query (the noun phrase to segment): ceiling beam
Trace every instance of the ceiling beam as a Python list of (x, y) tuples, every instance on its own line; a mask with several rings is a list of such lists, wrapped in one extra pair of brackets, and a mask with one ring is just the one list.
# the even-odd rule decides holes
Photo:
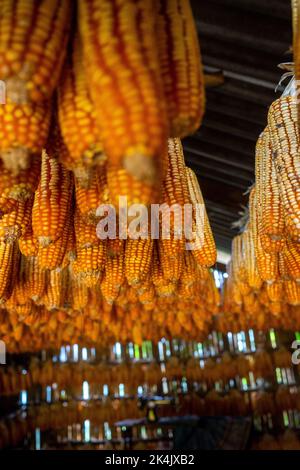
[(226, 120), (222, 113), (214, 111), (208, 109), (205, 114), (203, 124), (204, 127), (211, 129), (217, 130), (228, 134), (234, 137), (239, 137), (248, 140), (252, 142), (256, 141), (259, 135), (263, 131), (262, 126), (252, 123), (246, 122), (242, 120), (234, 118), (230, 116), (226, 116)]
[(214, 93), (213, 90), (208, 90), (206, 95), (207, 99), (207, 110), (210, 111), (221, 113), (225, 116), (229, 116), (243, 120), (252, 124), (261, 125), (262, 131), (266, 125), (268, 108), (267, 106), (262, 106), (258, 104), (251, 103), (233, 96), (231, 97)]
[(206, 143), (216, 145), (216, 143), (220, 143), (223, 149), (233, 151), (240, 155), (240, 159), (243, 154), (243, 161), (245, 157), (254, 163), (254, 159), (253, 159), (256, 141), (258, 137), (253, 138), (252, 142), (239, 137), (234, 137), (229, 133), (224, 132), (217, 130), (212, 130), (208, 128), (204, 125), (191, 137), (194, 139), (195, 143), (206, 142)]
[(216, 170), (217, 169), (224, 166), (233, 168), (237, 168), (248, 173), (248, 177), (251, 179), (254, 173), (255, 160), (254, 153), (252, 159), (243, 156), (243, 154), (232, 150), (224, 150), (221, 146), (207, 143), (208, 142), (196, 141), (192, 138), (187, 138), (183, 143), (184, 153), (191, 163), (196, 165), (201, 163), (205, 159), (213, 161), (223, 165), (215, 165)]

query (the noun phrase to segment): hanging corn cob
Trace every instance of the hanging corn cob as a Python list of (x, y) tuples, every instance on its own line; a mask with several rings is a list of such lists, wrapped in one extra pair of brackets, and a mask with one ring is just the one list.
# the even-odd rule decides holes
[(61, 159), (62, 162), (68, 169), (73, 171), (80, 184), (84, 186), (88, 186), (91, 176), (92, 167), (100, 163), (105, 160), (99, 134), (95, 120), (95, 112), (88, 93), (85, 71), (82, 58), (82, 46), (79, 38), (77, 36), (73, 43), (73, 49), (68, 58), (62, 73), (62, 77), (58, 91), (58, 114), (62, 135), (67, 146), (69, 152), (65, 152), (66, 158)]
[(275, 252), (282, 251), (284, 244), (284, 218), (283, 209), (274, 161), (272, 155), (272, 148), (268, 126), (259, 138), (256, 148), (256, 161), (255, 165), (256, 179), (257, 212), (259, 232), (262, 245), (265, 251), (270, 252)]
[(243, 247), (245, 254), (245, 266), (246, 272), (247, 282), (250, 287), (255, 290), (259, 290), (262, 285), (262, 280), (259, 274), (256, 261), (255, 252), (254, 239), (252, 230), (249, 228), (243, 233)]
[(94, 170), (91, 176), (89, 187), (83, 187), (78, 179), (75, 179), (75, 192), (76, 204), (82, 216), (89, 224), (97, 222), (96, 212), (100, 204), (104, 204), (108, 202), (108, 195), (107, 186), (104, 168), (99, 168)]
[(106, 252), (105, 273), (103, 279), (101, 283), (101, 292), (105, 300), (111, 305), (117, 298), (119, 294), (121, 288), (125, 280), (125, 270), (124, 263), (125, 259), (124, 254), (125, 243), (122, 239), (122, 248), (119, 247), (119, 253), (114, 253), (110, 250)]
[[(192, 224), (193, 234), (195, 234), (195, 238), (190, 241), (191, 245), (193, 246), (192, 253), (199, 265), (206, 266), (211, 266), (216, 263), (217, 252), (216, 251), (216, 246), (206, 211), (203, 198), (199, 184), (196, 176), (190, 168), (186, 168), (186, 173), (188, 182), (190, 198), (193, 206), (193, 213)], [(197, 211), (200, 217), (195, 216)]]
[(37, 239), (35, 238), (33, 234), (31, 222), (30, 222), (26, 229), (25, 233), (21, 235), (21, 236), (18, 241), (19, 245), (20, 252), (25, 256), (37, 256), (38, 252), (39, 246)]
[(286, 246), (283, 252), (283, 261), (285, 269), (286, 274), (292, 279), (296, 281), (300, 281), (300, 248), (298, 244), (290, 240), (286, 240)]
[(105, 256), (106, 250), (106, 245), (103, 241), (99, 240), (98, 244), (92, 245), (88, 245), (81, 248), (76, 249), (76, 259), (73, 263), (72, 267), (74, 275), (83, 283), (89, 287), (97, 285), (99, 281), (101, 274), (104, 269)]
[(299, 154), (298, 150), (299, 144), (299, 134), (297, 120), (297, 110), (295, 97), (287, 96), (279, 99), (273, 102), (269, 110), (268, 117), (270, 136), (273, 152), (273, 157), (279, 184), (281, 196), (283, 202), (288, 234), (297, 241), (299, 241), (300, 219), (299, 164)]
[(161, 238), (158, 244), (160, 261), (164, 277), (166, 281), (175, 281), (179, 280), (183, 266), (183, 254), (185, 249), (184, 228), (184, 215), (185, 205), (190, 202), (188, 188), (188, 184), (185, 172), (185, 167), (183, 151), (180, 139), (174, 139), (168, 140), (168, 167), (163, 186), (161, 212), (160, 235)]
[(287, 303), (293, 305), (300, 305), (300, 283), (297, 282), (293, 280), (287, 280), (283, 282), (284, 286), (284, 290), (286, 298)]
[(129, 284), (133, 286), (140, 284), (147, 276), (150, 270), (151, 263), (152, 259), (153, 245), (153, 240), (149, 237), (144, 239), (140, 238), (136, 239), (129, 238), (126, 240), (125, 257), (125, 272), (126, 278)]
[(8, 98), (15, 103), (23, 103), (31, 101), (42, 101), (49, 98), (57, 84), (65, 54), (71, 15), (71, 2), (67, 0), (63, 1), (57, 0), (42, 0), (38, 2), (31, 0), (2, 0), (0, 6), (0, 78), (6, 82)]
[(40, 268), (52, 270), (66, 266), (72, 258), (72, 254), (75, 254), (75, 247), (74, 232), (73, 225), (72, 214), (68, 214), (65, 224), (64, 229), (60, 237), (59, 237), (49, 245), (44, 246), (40, 244), (38, 246), (37, 259), (38, 257), (38, 264)]
[(263, 248), (260, 237), (258, 226), (258, 211), (256, 187), (253, 187), (250, 194), (249, 203), (249, 209), (251, 224), (251, 229), (253, 233), (255, 252), (256, 261), (258, 272), (262, 280), (268, 282), (272, 282), (278, 279), (279, 273), (278, 257), (278, 253), (274, 252), (267, 253)]
[(10, 297), (13, 285), (14, 277), (18, 266), (18, 262), (19, 252), (17, 244), (15, 241), (11, 242), (0, 241), (0, 304), (6, 301)]
[[(114, 0), (90, 1), (84, 0), (79, 3), (79, 23), (85, 62), (89, 79), (89, 87), (95, 110), (105, 152), (110, 166), (117, 171), (124, 168), (133, 178), (155, 186), (159, 183), (161, 156), (164, 150), (167, 133), (167, 122), (160, 76), (160, 66), (155, 45), (155, 5), (153, 0), (124, 0), (120, 2)], [(109, 40), (114, 36), (114, 41)]]
[(189, 0), (158, 0), (157, 5), (158, 16), (157, 23), (157, 30), (158, 46), (163, 86), (167, 104), (167, 110), (170, 126), (170, 136), (175, 137), (183, 137), (194, 132), (200, 125), (204, 114), (205, 98), (204, 78), (202, 68), (201, 57), (196, 28)]
[(58, 162), (57, 153), (56, 142), (50, 140), (47, 149), (43, 151), (42, 156), (41, 176), (38, 188), (35, 194), (32, 216), (32, 224), (34, 236), (37, 238), (41, 246), (47, 246), (58, 239), (62, 234), (71, 210), (72, 198), (72, 189), (73, 183), (71, 173), (67, 170)]

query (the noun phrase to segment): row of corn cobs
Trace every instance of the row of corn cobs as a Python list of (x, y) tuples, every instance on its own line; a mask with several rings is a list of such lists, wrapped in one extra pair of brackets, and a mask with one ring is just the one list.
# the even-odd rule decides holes
[(299, 127), (297, 117), (297, 102), (295, 96), (283, 96), (272, 103), (268, 113), (268, 125), (259, 137), (256, 147), (255, 176), (255, 184), (250, 191), (249, 202), (249, 220), (243, 232), (234, 238), (232, 246), (232, 259), (229, 269), (229, 278), (225, 292), (225, 311), (238, 312), (247, 321), (253, 319), (261, 326), (269, 325), (297, 328), (293, 321), (299, 322), (300, 290), (300, 180)]
[(58, 391), (67, 390), (71, 395), (80, 397), (82, 393), (82, 385), (85, 380), (89, 383), (91, 395), (102, 395), (103, 385), (107, 386), (110, 395), (118, 394), (119, 384), (124, 384), (126, 394), (135, 395), (139, 386), (155, 387), (161, 385), (163, 377), (173, 383), (177, 381), (181, 382), (184, 377), (188, 383), (189, 391), (193, 391), (193, 385), (202, 383), (209, 389), (221, 382), (225, 385), (230, 381), (239, 378), (248, 378), (251, 371), (254, 380), (261, 379), (270, 380), (274, 379), (275, 368), (286, 369), (291, 368), (291, 353), (284, 348), (280, 348), (272, 354), (265, 351), (258, 351), (252, 355), (239, 355), (233, 358), (229, 353), (225, 352), (220, 359), (216, 360), (209, 358), (201, 366), (198, 358), (190, 358), (184, 362), (173, 356), (161, 367), (157, 362), (143, 363), (128, 363), (114, 364), (102, 363), (96, 364), (83, 362), (79, 363), (55, 363), (51, 360), (41, 362), (33, 357), (26, 370), (21, 366), (10, 366), (4, 369), (0, 369), (0, 395), (14, 395), (37, 386), (46, 387), (55, 384)]
[[(126, 419), (129, 415), (134, 419), (144, 418), (145, 411), (136, 406), (136, 400), (128, 399), (119, 400), (106, 398), (105, 400), (84, 403), (78, 402), (43, 404), (36, 406), (29, 407), (26, 413), (20, 414), (13, 418), (0, 421), (0, 448), (18, 445), (27, 436), (37, 428), (43, 432), (49, 430), (66, 432), (68, 426), (76, 425), (76, 437), (80, 440), (81, 429), (79, 430), (86, 420), (90, 421), (90, 431), (93, 438), (105, 439), (105, 423), (109, 425), (112, 439), (121, 439), (114, 424), (118, 421)], [(161, 408), (159, 412), (162, 417), (193, 415), (212, 416), (248, 416), (252, 412), (257, 418), (262, 417), (272, 425), (271, 415), (282, 415), (282, 411), (299, 409), (299, 393), (291, 394), (286, 388), (284, 393), (289, 400), (280, 400), (277, 393), (274, 401), (274, 394), (265, 392), (257, 393), (251, 393), (251, 405), (248, 395), (240, 391), (231, 390), (226, 394), (221, 394), (214, 390), (210, 391), (204, 398), (195, 393), (188, 395), (178, 395), (176, 406), (168, 405)], [(286, 448), (299, 448), (299, 441), (290, 433), (290, 441)]]
[[(6, 103), (0, 106), (0, 302), (3, 307), (0, 334), (13, 350), (33, 350), (66, 342), (129, 340), (140, 342), (142, 338), (164, 334), (168, 336), (205, 331), (205, 322), (217, 308), (218, 294), (208, 267), (215, 263), (216, 249), (206, 213), (193, 253), (185, 250), (185, 239), (176, 240), (172, 222), (170, 239), (155, 241), (150, 239), (100, 240), (96, 235), (97, 209), (101, 204), (119, 205), (120, 196), (126, 196), (128, 206), (134, 203), (204, 204), (196, 176), (185, 166), (180, 138), (195, 131), (200, 124), (204, 110), (204, 82), (197, 34), (189, 2), (185, 0), (111, 0), (48, 1), (0, 0), (0, 77), (6, 88)], [(192, 226), (196, 225), (194, 209)]]

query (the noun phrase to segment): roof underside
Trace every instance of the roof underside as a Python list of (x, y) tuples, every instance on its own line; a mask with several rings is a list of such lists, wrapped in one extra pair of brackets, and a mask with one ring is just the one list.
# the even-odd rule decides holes
[(197, 175), (201, 186), (218, 249), (229, 251), (232, 238), (238, 230), (232, 228), (232, 223), (238, 219), (243, 206), (247, 205), (246, 190), (254, 181), (255, 144), (260, 133), (265, 128), (268, 108), (273, 100), (280, 95), (274, 91), (283, 72), (276, 66), (280, 63), (292, 61), (290, 50), (292, 38), (291, 13), (290, 1), (270, 0), (266, 2), (259, 0), (211, 0), (207, 1), (191, 0), (200, 39), (202, 58), (206, 72), (210, 73), (220, 69), (224, 73), (225, 80), (223, 85), (207, 89), (206, 113), (202, 126), (196, 134), (183, 140), (187, 164), (193, 168)]

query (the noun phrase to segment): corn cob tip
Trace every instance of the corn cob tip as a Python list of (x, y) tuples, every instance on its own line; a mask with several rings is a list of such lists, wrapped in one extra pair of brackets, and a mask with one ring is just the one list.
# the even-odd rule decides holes
[(92, 168), (79, 167), (75, 167), (73, 171), (74, 175), (76, 179), (76, 182), (78, 182), (79, 186), (85, 189), (89, 189), (93, 176), (93, 172)]
[(13, 225), (15, 226), (5, 227), (4, 230), (4, 234), (3, 239), (5, 242), (6, 243), (14, 243), (21, 235), (21, 230), (19, 226)]
[(6, 94), (8, 99), (15, 104), (19, 105), (26, 104), (28, 103), (30, 99), (29, 100), (28, 92), (26, 86), (26, 82), (22, 77), (22, 72), (20, 72), (19, 75), (9, 78), (6, 81)]
[(157, 176), (157, 170), (154, 159), (148, 157), (142, 152), (135, 152), (129, 154), (124, 157), (123, 162), (124, 169), (131, 175), (136, 179), (150, 183), (155, 183)]
[(40, 246), (41, 244), (41, 247), (46, 247), (50, 245), (53, 241), (50, 237), (45, 236), (41, 236), (39, 237), (38, 238), (38, 242)]
[(16, 201), (25, 201), (31, 197), (32, 197), (32, 193), (25, 182), (20, 184), (16, 185), (11, 189), (9, 190), (8, 197), (15, 200)]
[(11, 172), (13, 176), (18, 175), (21, 170), (25, 170), (29, 168), (30, 164), (30, 154), (29, 150), (23, 147), (19, 147), (17, 148), (12, 148), (5, 150), (1, 151), (0, 156), (4, 164), (5, 168)]

